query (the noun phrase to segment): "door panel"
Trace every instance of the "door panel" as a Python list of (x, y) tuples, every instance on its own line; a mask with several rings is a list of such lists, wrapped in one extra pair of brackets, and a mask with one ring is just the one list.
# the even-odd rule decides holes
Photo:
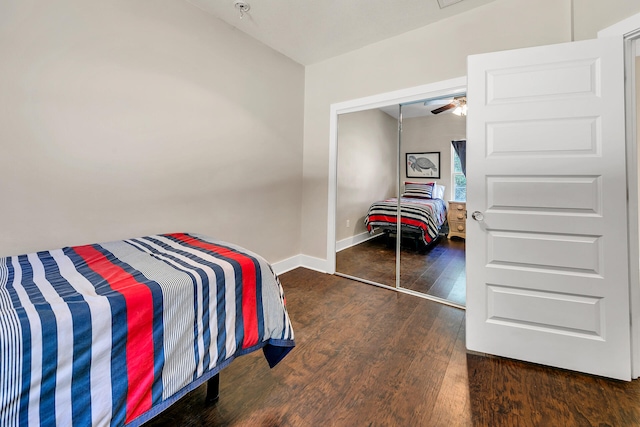
[[(602, 307), (601, 298), (560, 295), (556, 293), (536, 291), (504, 286), (497, 286), (489, 285), (488, 290), (488, 317), (490, 322), (498, 324), (512, 325), (516, 327), (543, 330), (547, 328), (550, 332), (576, 336), (581, 335), (586, 338), (600, 338), (603, 327)], [(573, 316), (564, 316), (565, 312), (572, 312)]]
[(581, 273), (595, 275), (599, 275), (602, 268), (602, 254), (601, 237), (560, 234), (514, 232), (494, 231), (488, 231), (487, 266), (498, 268), (502, 266), (520, 270), (524, 268), (551, 271)]
[[(496, 156), (505, 155), (510, 156), (538, 154), (562, 156), (577, 156), (581, 154), (585, 156), (591, 156), (599, 154), (598, 134), (599, 130), (599, 121), (593, 117), (584, 118), (565, 118), (561, 120), (536, 120), (493, 123), (487, 124), (488, 139), (487, 137), (488, 156)], [(561, 137), (567, 134), (572, 134), (573, 138), (568, 140)]]
[(468, 187), (467, 210), (482, 212), (481, 220), (467, 219), (467, 347), (472, 350), (621, 379), (630, 379), (630, 344), (624, 120), (623, 44), (621, 39), (600, 39), (580, 42), (470, 56), (468, 63), (467, 171)]
[(582, 96), (589, 97), (599, 95), (598, 84), (598, 58), (577, 59), (564, 61), (560, 58), (547, 63), (524, 65), (517, 64), (494, 70), (487, 70), (487, 105), (511, 104), (515, 102), (538, 101), (562, 99), (571, 99)]
[(534, 212), (547, 211), (563, 212), (576, 215), (601, 215), (600, 198), (600, 177), (593, 176), (487, 176), (487, 209), (498, 211), (516, 210)]

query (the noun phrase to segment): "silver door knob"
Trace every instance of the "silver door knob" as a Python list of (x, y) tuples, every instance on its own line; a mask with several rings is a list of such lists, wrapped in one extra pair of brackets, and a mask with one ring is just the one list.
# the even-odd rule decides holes
[(480, 212), (478, 211), (474, 211), (472, 214), (472, 218), (477, 221), (481, 221), (484, 219), (484, 215)]

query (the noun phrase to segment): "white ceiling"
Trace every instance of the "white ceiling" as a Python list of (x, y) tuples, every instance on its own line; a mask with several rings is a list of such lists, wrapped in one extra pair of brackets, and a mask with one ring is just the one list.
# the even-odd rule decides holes
[[(303, 65), (307, 65), (327, 59), (432, 23), (494, 1), (495, 0), (450, 0), (245, 0), (252, 8), (241, 20), (239, 11), (234, 5), (236, 0), (185, 0), (220, 19)], [(439, 2), (447, 7), (441, 8)]]

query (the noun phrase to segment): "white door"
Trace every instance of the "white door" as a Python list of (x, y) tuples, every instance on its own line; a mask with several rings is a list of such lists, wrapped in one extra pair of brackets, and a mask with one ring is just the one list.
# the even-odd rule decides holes
[[(468, 63), (467, 177), (468, 182), (467, 265), (467, 348), (471, 350), (609, 377), (627, 380), (631, 379), (624, 120), (623, 44), (621, 38), (609, 38), (470, 56)], [(478, 211), (477, 220), (472, 219), (473, 211)]]

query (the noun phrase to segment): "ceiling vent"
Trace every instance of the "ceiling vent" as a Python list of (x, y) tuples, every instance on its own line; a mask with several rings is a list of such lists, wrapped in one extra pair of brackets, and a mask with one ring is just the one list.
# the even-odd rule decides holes
[(440, 7), (442, 9), (449, 6), (453, 5), (453, 4), (461, 2), (463, 0), (437, 0)]

